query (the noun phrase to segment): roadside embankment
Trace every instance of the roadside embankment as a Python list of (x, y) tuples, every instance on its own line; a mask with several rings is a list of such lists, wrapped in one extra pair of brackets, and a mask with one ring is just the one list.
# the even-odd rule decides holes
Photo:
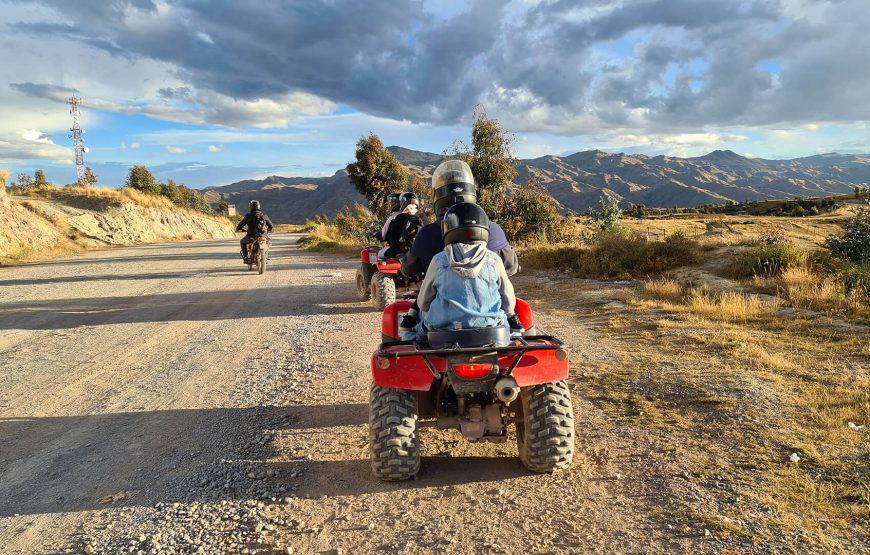
[(4, 186), (0, 198), (0, 264), (47, 258), (66, 253), (106, 247), (182, 240), (228, 238), (233, 236), (233, 224), (227, 219), (175, 206), (167, 199), (126, 189), (119, 190), (71, 187), (61, 188), (47, 187), (28, 193), (27, 197), (9, 196)]

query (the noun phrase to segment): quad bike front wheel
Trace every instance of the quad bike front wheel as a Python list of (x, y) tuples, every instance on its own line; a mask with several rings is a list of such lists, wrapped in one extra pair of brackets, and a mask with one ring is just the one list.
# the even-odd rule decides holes
[(417, 475), (421, 464), (419, 443), (418, 412), (416, 400), (410, 391), (372, 385), (370, 399), (369, 429), (371, 464), (375, 477), (385, 481), (399, 481), (409, 479)]
[(524, 466), (533, 472), (548, 473), (567, 468), (572, 462), (574, 450), (574, 426), (572, 400), (568, 386), (563, 380), (523, 388), (520, 395), (522, 414), (516, 425), (516, 431), (519, 456)]
[(391, 276), (377, 271), (371, 281), (371, 293), (372, 301), (377, 309), (382, 311), (388, 306), (396, 301), (396, 285)]
[(372, 296), (372, 291), (371, 286), (373, 270), (370, 264), (361, 264), (356, 273), (356, 284), (358, 297), (360, 301), (365, 302), (370, 300)]

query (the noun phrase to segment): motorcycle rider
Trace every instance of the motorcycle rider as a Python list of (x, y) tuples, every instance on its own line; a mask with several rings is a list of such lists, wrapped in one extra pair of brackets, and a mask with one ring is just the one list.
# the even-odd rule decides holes
[(248, 262), (247, 253), (247, 248), (249, 244), (261, 236), (270, 233), (274, 227), (271, 221), (265, 213), (261, 211), (259, 201), (253, 200), (250, 203), (250, 210), (238, 224), (236, 230), (237, 232), (246, 231), (246, 236), (240, 240), (241, 250), (241, 256), (246, 263)]
[[(425, 272), (436, 255), (444, 250), (445, 246), (440, 221), (451, 206), (460, 203), (477, 203), (477, 187), (471, 168), (462, 160), (450, 160), (442, 163), (433, 171), (432, 184), (436, 222), (424, 226), (419, 230), (412, 246), (401, 266), (402, 273), (409, 278)], [(498, 224), (488, 220), (488, 236), (487, 249), (499, 255), (508, 276), (515, 275), (520, 268), (516, 253), (510, 245), (504, 232)], [(416, 327), (419, 307), (417, 300), (399, 325), (404, 334)]]
[(401, 211), (390, 224), (387, 233), (384, 238), (389, 245), (388, 249), (383, 253), (383, 258), (394, 258), (408, 250), (422, 225), (422, 222), (418, 214), (419, 206), (419, 200), (416, 194), (412, 192), (405, 192), (400, 195), (400, 205)]
[(472, 203), (463, 202), (454, 205), (446, 211), (441, 223), (442, 235), (446, 247), (434, 256), (427, 270), (417, 298), (421, 311), (420, 323), (417, 329), (417, 340), (425, 340), (429, 330), (454, 330), (507, 327), (522, 333), (522, 325), (515, 313), (516, 297), (502, 259), (486, 247), (490, 233), (488, 216), (482, 208)]

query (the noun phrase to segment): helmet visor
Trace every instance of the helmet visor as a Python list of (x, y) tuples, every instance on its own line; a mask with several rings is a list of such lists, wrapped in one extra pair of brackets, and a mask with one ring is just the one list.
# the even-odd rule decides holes
[(435, 170), (432, 177), (432, 187), (434, 191), (450, 186), (475, 185), (474, 177), (468, 164), (460, 160), (449, 160), (439, 165)]

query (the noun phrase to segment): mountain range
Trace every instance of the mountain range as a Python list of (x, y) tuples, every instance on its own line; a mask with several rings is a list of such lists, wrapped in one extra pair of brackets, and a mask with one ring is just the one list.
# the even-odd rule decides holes
[[(855, 185), (866, 186), (870, 181), (870, 155), (830, 153), (788, 160), (770, 160), (744, 157), (729, 150), (717, 150), (703, 156), (688, 158), (617, 153), (590, 150), (563, 156), (549, 156), (518, 160), (519, 183), (531, 177), (544, 186), (563, 212), (585, 212), (597, 206), (601, 196), (615, 197), (624, 205), (632, 204), (650, 207), (691, 207), (737, 201), (820, 196), (853, 192)], [(246, 180), (207, 189), (210, 200), (216, 202), (223, 200), (242, 208), (252, 199), (258, 199), (275, 222), (299, 223), (320, 213), (332, 215), (343, 208), (364, 200), (351, 185), (343, 169), (330, 176), (316, 178), (272, 176), (258, 180)], [(437, 154), (392, 146), (388, 149), (413, 173), (427, 178), (444, 157)]]

